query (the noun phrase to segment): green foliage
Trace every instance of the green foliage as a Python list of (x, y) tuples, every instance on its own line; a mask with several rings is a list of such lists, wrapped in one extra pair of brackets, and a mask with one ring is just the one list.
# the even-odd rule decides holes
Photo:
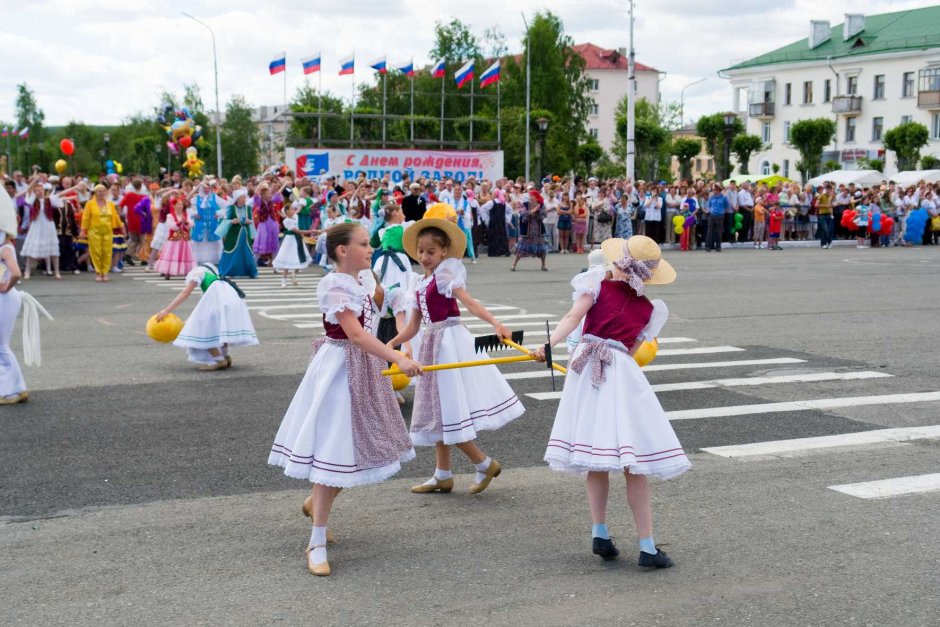
[(700, 139), (684, 138), (680, 137), (672, 142), (670, 149), (670, 153), (678, 158), (680, 169), (680, 178), (691, 181), (692, 177), (692, 160), (701, 153), (702, 143)]
[(790, 143), (797, 148), (801, 155), (801, 159), (798, 168), (804, 181), (818, 175), (821, 169), (821, 159), (824, 148), (829, 145), (836, 133), (836, 122), (829, 118), (816, 118), (796, 121), (791, 127), (790, 134)]
[(858, 165), (859, 169), (868, 169), (883, 172), (885, 161), (884, 159), (874, 158), (866, 158), (858, 160)]
[[(839, 162), (835, 160), (828, 160), (822, 165), (823, 173), (826, 173), (834, 171), (839, 170), (841, 166)], [(797, 170), (802, 172), (803, 170), (800, 164), (803, 162), (798, 162), (796, 165)]]
[(920, 158), (919, 167), (922, 170), (940, 169), (940, 159), (932, 155), (925, 155)]
[(603, 148), (592, 139), (591, 140), (578, 146), (577, 151), (577, 159), (579, 166), (583, 167), (584, 174), (588, 175), (592, 174), (593, 165), (600, 160), (604, 153)]
[[(669, 114), (669, 108), (652, 104), (643, 97), (636, 101), (634, 109), (635, 121), (635, 178), (642, 180), (671, 180), (671, 166), (670, 134), (665, 125)], [(618, 103), (615, 114), (617, 132), (611, 152), (619, 159), (626, 160), (627, 96)]]
[[(704, 139), (707, 153), (714, 157), (717, 172), (726, 178), (730, 176), (731, 170), (730, 163), (726, 163), (725, 152), (725, 144), (727, 135), (723, 113), (716, 113), (699, 118), (696, 124), (696, 133)], [(746, 131), (742, 119), (736, 117), (730, 133), (732, 139)]]
[(748, 174), (749, 162), (751, 155), (762, 148), (763, 143), (760, 137), (756, 135), (740, 134), (733, 138), (731, 145), (731, 152), (737, 157), (740, 174)]
[(920, 149), (927, 145), (929, 140), (929, 130), (925, 125), (915, 122), (908, 122), (899, 125), (885, 132), (883, 140), (884, 146), (895, 153), (897, 160), (897, 166), (900, 171), (905, 171), (914, 169), (920, 157)]
[(253, 175), (260, 170), (259, 160), (261, 148), (258, 130), (252, 118), (252, 109), (243, 96), (239, 95), (234, 95), (226, 106), (226, 116), (221, 131), (221, 138), (223, 150), (223, 173), (229, 178), (236, 174), (240, 174), (244, 177)]

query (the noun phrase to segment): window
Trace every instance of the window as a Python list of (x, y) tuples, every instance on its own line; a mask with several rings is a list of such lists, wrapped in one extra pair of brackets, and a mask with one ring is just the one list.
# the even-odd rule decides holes
[(596, 128), (590, 128), (589, 130), (589, 134), (592, 138), (597, 139), (598, 137), (598, 129)]
[(874, 117), (872, 121), (872, 141), (882, 141), (883, 136), (884, 117)]
[(762, 135), (761, 135), (763, 143), (769, 143), (770, 141), (771, 130), (771, 126), (769, 122), (763, 122), (762, 127)]
[(698, 172), (702, 172), (703, 170), (702, 171), (703, 160), (700, 158), (696, 158), (695, 161), (695, 171)]
[(940, 113), (934, 113), (932, 116), (932, 128), (931, 139), (940, 139)]
[(846, 87), (847, 95), (857, 95), (858, 83), (858, 76), (847, 76), (846, 79)]
[(885, 95), (885, 75), (875, 75), (874, 80), (873, 99), (884, 99)]
[(599, 79), (590, 79), (591, 81), (591, 90), (594, 91), (598, 91), (599, 89)]
[(790, 162), (788, 159), (784, 159), (783, 162), (782, 172), (782, 176), (785, 178), (789, 178)]
[(826, 103), (831, 102), (831, 79), (826, 79), (824, 82), (824, 96), (823, 102)]
[(788, 144), (790, 140), (790, 136), (791, 122), (790, 121), (786, 121), (783, 126), (784, 136), (784, 142)]
[(785, 83), (785, 100), (784, 105), (790, 105), (792, 100), (792, 83)]
[(715, 171), (714, 160), (713, 158), (709, 158), (707, 161), (707, 168), (709, 172), (713, 172)]
[(902, 97), (906, 98), (914, 96), (914, 72), (906, 72), (903, 74), (902, 87)]
[(847, 142), (855, 142), (856, 119), (855, 117), (846, 117), (845, 140)]
[(591, 106), (591, 115), (595, 115), (595, 116), (599, 114), (599, 105), (596, 103), (592, 103)]
[(803, 86), (803, 104), (811, 104), (813, 101), (813, 81), (804, 81)]
[(913, 119), (912, 115), (905, 115), (901, 116), (901, 124), (904, 124), (909, 123), (913, 121)]
[(760, 167), (761, 171), (761, 175), (765, 176), (769, 176), (771, 173), (771, 166), (769, 161), (762, 161)]

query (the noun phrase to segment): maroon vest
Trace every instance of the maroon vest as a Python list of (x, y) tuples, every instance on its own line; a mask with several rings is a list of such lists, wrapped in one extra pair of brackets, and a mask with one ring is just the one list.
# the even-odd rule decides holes
[(601, 282), (599, 297), (584, 318), (583, 335), (592, 335), (600, 338), (616, 340), (624, 344), (628, 349), (632, 347), (637, 337), (649, 321), (653, 311), (653, 304), (644, 296), (639, 296), (625, 281), (610, 281), (606, 280)]
[[(30, 223), (34, 222), (38, 217), (40, 206), (40, 200), (36, 198), (30, 210)], [(54, 221), (53, 207), (49, 198), (44, 198), (45, 203), (44, 212), (49, 221)]]
[[(334, 324), (327, 321), (325, 313), (323, 316), (323, 323), (326, 336), (332, 339), (348, 339), (347, 335), (340, 324)], [(372, 323), (372, 300), (369, 296), (365, 301), (362, 313), (357, 318), (361, 326), (365, 328)]]
[(432, 277), (426, 288), (422, 291), (417, 291), (416, 294), (422, 313), (423, 320), (426, 324), (442, 321), (452, 317), (461, 317), (456, 298), (449, 298), (441, 294), (437, 287), (437, 277)]

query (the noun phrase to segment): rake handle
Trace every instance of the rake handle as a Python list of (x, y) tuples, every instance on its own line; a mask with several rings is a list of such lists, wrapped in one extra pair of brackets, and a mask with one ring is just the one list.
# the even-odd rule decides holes
[[(521, 352), (528, 354), (530, 351), (525, 347), (508, 339), (502, 339), (503, 343)], [(552, 361), (551, 367), (555, 370), (563, 374), (567, 374), (567, 369), (564, 367)]]
[[(438, 364), (423, 366), (422, 370), (425, 372), (483, 366), (507, 363), (515, 363), (535, 360), (530, 355), (521, 355), (514, 357), (493, 358), (489, 359), (442, 364)], [(382, 371), (382, 375), (389, 376), (403, 374), (401, 370), (396, 366)]]

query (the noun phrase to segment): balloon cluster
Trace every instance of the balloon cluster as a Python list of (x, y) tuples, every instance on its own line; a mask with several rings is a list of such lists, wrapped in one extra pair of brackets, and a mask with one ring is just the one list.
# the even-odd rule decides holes
[(904, 237), (905, 241), (915, 244), (921, 244), (923, 239), (924, 231), (926, 227), (929, 217), (927, 210), (922, 207), (908, 213), (905, 224), (906, 229)]
[(743, 214), (739, 213), (735, 213), (734, 216), (733, 232), (737, 233), (743, 229), (743, 218), (744, 220)]
[(198, 152), (196, 148), (191, 146), (186, 149), (186, 159), (181, 166), (186, 169), (190, 178), (195, 179), (202, 177), (202, 168), (204, 164), (204, 161), (198, 158)]
[(680, 215), (675, 215), (672, 220), (675, 234), (682, 234), (684, 230), (685, 218)]
[(105, 164), (107, 169), (107, 175), (121, 174), (123, 171), (123, 165), (118, 161), (108, 159)]
[(840, 224), (843, 227), (850, 230), (855, 230), (855, 219), (858, 213), (854, 210), (847, 210), (843, 212)]

